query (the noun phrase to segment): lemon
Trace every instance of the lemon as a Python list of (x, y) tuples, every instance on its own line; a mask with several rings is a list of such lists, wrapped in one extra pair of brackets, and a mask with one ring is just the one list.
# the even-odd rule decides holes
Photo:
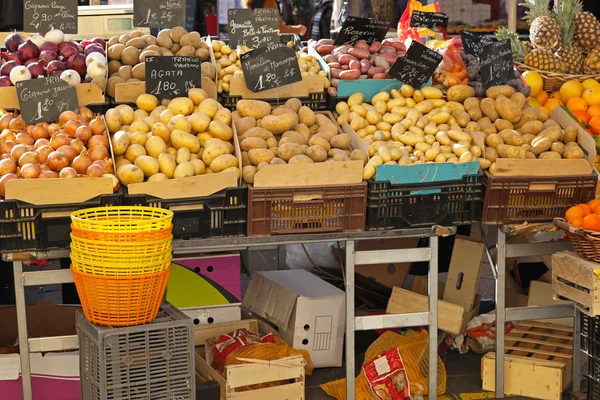
[(529, 105), (532, 107), (542, 107), (542, 105), (540, 101), (533, 97), (530, 97), (529, 101)]
[(590, 78), (583, 81), (582, 84), (585, 90), (592, 88), (592, 87), (600, 85), (600, 84), (597, 80), (593, 79)]
[(596, 105), (600, 105), (600, 85), (598, 85), (590, 88), (584, 91), (582, 95), (583, 100), (589, 105), (587, 106)]
[(579, 82), (574, 80), (569, 80), (562, 85), (560, 89), (560, 98), (562, 102), (566, 104), (570, 98), (575, 97), (581, 97), (583, 93), (584, 89), (583, 84)]
[(543, 87), (543, 79), (539, 73), (532, 71), (526, 71), (522, 76), (526, 83), (531, 89), (531, 96), (535, 97), (542, 91)]

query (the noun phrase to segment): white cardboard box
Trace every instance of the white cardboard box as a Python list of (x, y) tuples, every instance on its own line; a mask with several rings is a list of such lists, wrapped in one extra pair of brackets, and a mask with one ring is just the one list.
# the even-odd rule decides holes
[(305, 270), (286, 270), (284, 271), (267, 271), (254, 273), (243, 300), (242, 305), (262, 317), (267, 319), (276, 325), (282, 338), (293, 348), (307, 350), (315, 367), (326, 367), (341, 366), (345, 326), (344, 292)]

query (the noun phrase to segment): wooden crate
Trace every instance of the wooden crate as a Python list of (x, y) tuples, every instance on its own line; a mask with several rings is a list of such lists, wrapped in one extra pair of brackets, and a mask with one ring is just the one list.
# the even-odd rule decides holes
[(257, 319), (247, 319), (243, 320), (205, 325), (199, 325), (194, 327), (194, 342), (195, 346), (205, 346), (206, 341), (216, 336), (228, 333), (243, 328), (255, 332), (259, 332)]
[[(529, 321), (519, 323), (512, 331), (505, 336), (505, 355), (504, 372), (505, 394), (523, 396), (540, 399), (555, 400), (560, 400), (563, 390), (571, 383), (572, 377), (573, 334), (572, 328), (558, 325), (545, 324)], [(483, 384), (483, 390), (495, 391), (495, 354), (491, 352), (486, 354), (482, 359), (481, 373)]]
[(597, 269), (600, 269), (600, 264), (582, 258), (573, 252), (560, 252), (552, 255), (552, 279), (553, 297), (556, 299), (565, 299), (573, 301), (579, 310), (592, 317), (600, 315), (600, 278), (593, 272)]
[[(259, 400), (272, 399), (305, 400), (305, 363), (303, 357), (299, 355), (268, 361), (252, 359), (242, 359), (249, 364), (228, 365), (225, 369), (225, 377), (222, 376), (207, 363), (200, 351), (195, 354), (196, 371), (204, 381), (211, 380), (218, 382), (220, 389), (220, 400)], [(245, 386), (279, 381), (290, 381), (276, 386), (250, 390), (239, 391)]]

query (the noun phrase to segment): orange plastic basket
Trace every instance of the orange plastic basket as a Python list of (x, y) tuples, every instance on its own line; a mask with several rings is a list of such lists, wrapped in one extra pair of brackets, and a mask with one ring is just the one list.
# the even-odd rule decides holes
[(155, 319), (159, 310), (166, 288), (171, 268), (158, 273), (126, 277), (115, 277), (94, 275), (78, 271), (71, 266), (71, 269), (84, 314), (87, 320), (95, 324), (111, 326), (130, 326), (148, 323)]
[(162, 230), (172, 225), (173, 212), (165, 209), (152, 207), (130, 206), (112, 206), (110, 207), (102, 207), (83, 209), (71, 213), (71, 222), (77, 228), (90, 231), (114, 233), (126, 233)]
[(124, 233), (98, 232), (78, 228), (71, 224), (71, 229), (72, 235), (78, 238), (89, 240), (97, 240), (113, 242), (146, 242), (162, 240), (172, 236), (173, 225), (161, 230)]
[(120, 256), (122, 255), (109, 255), (84, 251), (78, 249), (72, 246), (70, 256), (72, 262), (73, 268), (80, 272), (88, 273), (93, 275), (114, 276), (130, 276), (150, 274), (164, 271), (171, 266), (172, 253), (170, 249), (157, 253), (142, 255)]

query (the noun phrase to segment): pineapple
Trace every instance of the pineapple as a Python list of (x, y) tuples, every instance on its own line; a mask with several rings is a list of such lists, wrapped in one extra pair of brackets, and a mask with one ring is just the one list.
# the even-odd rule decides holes
[(525, 56), (524, 63), (529, 66), (533, 67), (540, 70), (561, 73), (565, 73), (566, 68), (562, 61), (557, 57), (555, 55), (553, 51), (548, 49), (542, 50), (544, 49), (534, 48)]
[(528, 9), (525, 18), (530, 24), (530, 37), (531, 43), (534, 49), (547, 50), (556, 50), (560, 45), (560, 33), (559, 26), (549, 8), (550, 0), (526, 0), (520, 5)]
[(587, 56), (584, 61), (583, 67), (585, 74), (600, 74), (600, 46), (593, 49)]
[(579, 12), (575, 17), (574, 21), (575, 29), (574, 38), (579, 47), (586, 53), (590, 52), (600, 44), (600, 23), (596, 17), (590, 12)]
[(502, 27), (496, 31), (496, 36), (499, 41), (505, 40), (509, 39), (511, 42), (511, 46), (513, 58), (513, 61), (518, 62), (523, 62), (525, 56), (528, 51), (526, 46), (526, 42), (520, 41), (517, 33), (511, 31), (506, 28)]
[(583, 8), (581, 0), (557, 0), (554, 9), (559, 27), (561, 40), (561, 45), (556, 55), (564, 64), (566, 73), (571, 74), (581, 74), (584, 57), (580, 48), (575, 44), (573, 39), (575, 31), (575, 27), (572, 22), (576, 16), (581, 12)]

